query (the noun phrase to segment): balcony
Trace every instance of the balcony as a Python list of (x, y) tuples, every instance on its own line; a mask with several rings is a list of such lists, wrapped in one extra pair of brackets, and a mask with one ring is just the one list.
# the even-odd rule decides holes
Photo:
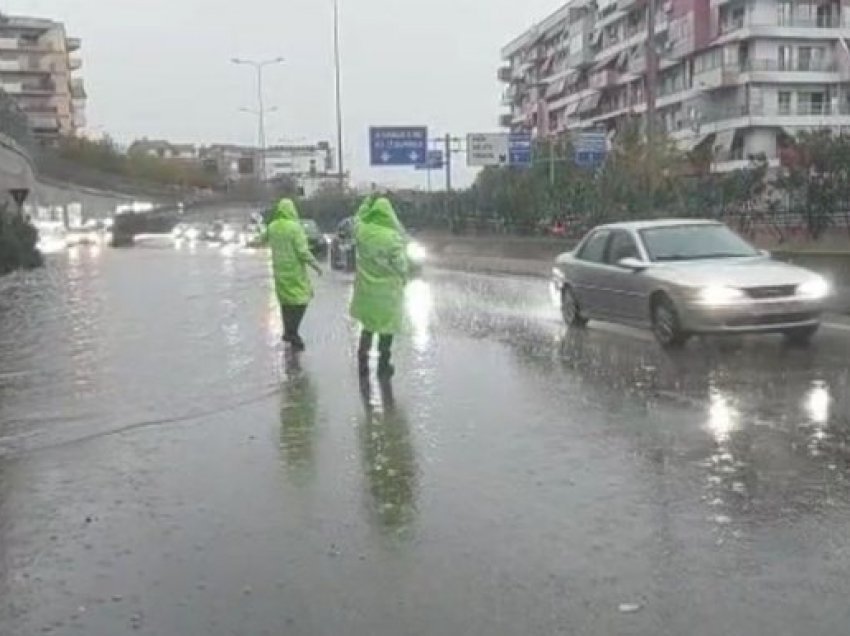
[(35, 132), (56, 132), (60, 127), (59, 120), (57, 116), (41, 115), (30, 115), (29, 118), (30, 124)]
[(76, 79), (72, 79), (70, 85), (72, 98), (76, 100), (86, 99), (87, 95), (85, 89), (84, 81), (78, 78)]
[(74, 52), (80, 50), (82, 43), (81, 38), (75, 37), (70, 37), (66, 39), (66, 47), (68, 52)]
[(497, 71), (497, 79), (502, 82), (510, 82), (512, 78), (512, 68), (509, 66), (501, 66)]
[(720, 21), (714, 37), (720, 37), (731, 34), (744, 29), (749, 29), (760, 32), (781, 29), (802, 29), (806, 30), (817, 29), (837, 29), (842, 27), (840, 16), (836, 15), (824, 15), (815, 17), (791, 16), (778, 15), (775, 20), (756, 20), (740, 15)]
[(69, 58), (69, 67), (71, 71), (76, 71), (81, 69), (83, 65), (82, 59), (78, 58)]
[(830, 61), (814, 60), (798, 60), (792, 62), (787, 62), (776, 60), (748, 60), (740, 66), (741, 72), (812, 72), (829, 73), (838, 71), (838, 67), (836, 63)]
[(846, 116), (850, 115), (850, 105), (833, 106), (832, 104), (824, 102), (799, 103), (794, 107), (786, 105), (775, 108), (767, 108), (760, 106), (737, 105), (732, 107), (721, 109), (716, 109), (707, 113), (700, 118), (699, 124), (709, 124), (733, 119), (757, 117), (770, 119), (778, 117), (823, 117)]
[(498, 125), (503, 128), (511, 128), (513, 120), (513, 115), (509, 113), (499, 115)]
[(619, 77), (619, 73), (612, 69), (604, 69), (590, 76), (589, 81), (590, 88), (601, 89), (615, 85)]
[(45, 82), (24, 82), (19, 85), (20, 89), (18, 92), (21, 94), (44, 95), (56, 93), (56, 84), (50, 80)]

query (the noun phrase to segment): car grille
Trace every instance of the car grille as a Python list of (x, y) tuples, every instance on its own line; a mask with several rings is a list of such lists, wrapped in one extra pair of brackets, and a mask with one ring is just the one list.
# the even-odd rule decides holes
[(725, 322), (728, 327), (734, 327), (765, 326), (781, 324), (789, 324), (807, 322), (815, 320), (820, 316), (819, 312), (798, 312), (794, 313), (766, 314), (761, 315), (741, 316), (731, 318)]
[(750, 298), (757, 299), (769, 299), (790, 297), (796, 295), (797, 285), (781, 285), (779, 286), (770, 286), (747, 288), (743, 290)]

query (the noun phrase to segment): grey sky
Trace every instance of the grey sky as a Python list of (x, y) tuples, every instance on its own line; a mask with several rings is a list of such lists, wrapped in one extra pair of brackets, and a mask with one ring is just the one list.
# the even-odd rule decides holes
[[(286, 57), (286, 65), (267, 71), (266, 102), (281, 109), (268, 117), (269, 142), (334, 139), (332, 52), (332, 1), (324, 0), (6, 0), (4, 11), (49, 17), (65, 21), (70, 34), (83, 37), (84, 74), (89, 92), (88, 115), (90, 128), (107, 131), (123, 143), (142, 136), (199, 143), (220, 142), (255, 143), (256, 117), (238, 112), (241, 106), (255, 107), (254, 77), (250, 69), (229, 64), (232, 56), (251, 58)], [(496, 131), (502, 88), (496, 80), (500, 46), (563, 3), (559, 0), (340, 0), (342, 14), (343, 78), (345, 118), (345, 153), (355, 183), (374, 180), (389, 184), (424, 184), (425, 176), (402, 169), (369, 169), (366, 132), (369, 125), (427, 124), (432, 134)], [(467, 182), (473, 173), (459, 167), (457, 181)]]

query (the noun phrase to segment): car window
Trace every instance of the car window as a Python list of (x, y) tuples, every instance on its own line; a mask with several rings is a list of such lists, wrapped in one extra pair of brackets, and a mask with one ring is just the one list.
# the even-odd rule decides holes
[(610, 234), (608, 230), (602, 230), (593, 234), (585, 243), (582, 247), (578, 255), (578, 259), (587, 261), (600, 263), (604, 261), (605, 248)]
[(758, 251), (725, 226), (721, 224), (699, 224), (695, 225), (680, 225), (645, 229), (640, 232), (650, 258), (654, 261), (673, 261), (752, 257), (758, 255)]
[(625, 258), (641, 258), (635, 241), (629, 233), (624, 231), (618, 231), (613, 233), (609, 244), (606, 262), (610, 264), (616, 264), (621, 260)]

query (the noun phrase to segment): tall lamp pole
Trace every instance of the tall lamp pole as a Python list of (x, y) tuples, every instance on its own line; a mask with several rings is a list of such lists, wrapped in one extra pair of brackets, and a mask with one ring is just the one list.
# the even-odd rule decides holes
[(267, 174), (266, 171), (266, 146), (265, 113), (263, 83), (263, 72), (265, 67), (283, 63), (285, 60), (281, 57), (272, 59), (259, 61), (247, 60), (236, 58), (230, 60), (235, 64), (249, 66), (255, 69), (257, 76), (258, 111), (259, 127), (258, 133), (260, 150), (260, 169), (259, 173), (261, 182), (265, 182)]
[(338, 167), (339, 186), (341, 192), (345, 187), (344, 154), (343, 149), (343, 122), (341, 88), (341, 67), (340, 44), (340, 25), (339, 0), (334, 0), (333, 4), (334, 16), (334, 43), (335, 77), (336, 113), (337, 139)]

